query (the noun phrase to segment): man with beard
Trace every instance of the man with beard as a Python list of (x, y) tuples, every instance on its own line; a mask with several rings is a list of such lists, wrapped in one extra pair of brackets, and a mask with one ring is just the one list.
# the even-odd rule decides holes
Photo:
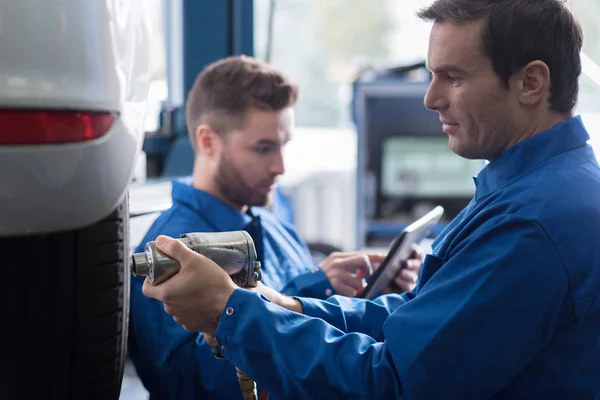
[[(298, 89), (292, 81), (275, 69), (254, 59), (242, 56), (228, 58), (209, 65), (198, 77), (188, 96), (186, 117), (189, 135), (196, 155), (191, 182), (174, 181), (172, 189), (173, 205), (155, 221), (136, 251), (143, 251), (145, 243), (161, 235), (177, 237), (182, 233), (245, 230), (253, 237), (263, 268), (263, 283), (282, 293), (306, 297), (325, 298), (335, 293), (353, 297), (364, 286), (364, 278), (371, 274), (371, 263), (381, 262), (381, 255), (349, 253), (334, 254), (324, 261), (320, 267), (315, 267), (308, 248), (292, 227), (280, 221), (270, 212), (262, 207), (269, 203), (278, 178), (284, 171), (282, 149), (291, 137)], [(187, 332), (165, 312), (160, 302), (144, 297), (141, 290), (143, 279), (132, 280), (129, 353), (144, 384), (153, 399), (214, 399), (240, 398), (240, 392), (234, 367), (226, 361), (216, 360), (200, 334)], [(421, 262), (416, 262), (399, 275), (396, 283), (402, 291), (413, 289)]]

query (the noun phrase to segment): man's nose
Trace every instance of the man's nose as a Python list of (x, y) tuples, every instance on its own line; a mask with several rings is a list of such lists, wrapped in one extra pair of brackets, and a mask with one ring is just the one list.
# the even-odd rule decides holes
[(274, 175), (282, 175), (285, 171), (283, 149), (279, 150), (274, 153), (273, 158), (271, 166), (271, 170), (270, 172)]
[(430, 84), (424, 98), (424, 104), (427, 109), (434, 111), (438, 111), (446, 109), (448, 107), (448, 103), (446, 99), (442, 89), (438, 82), (437, 83), (435, 77)]

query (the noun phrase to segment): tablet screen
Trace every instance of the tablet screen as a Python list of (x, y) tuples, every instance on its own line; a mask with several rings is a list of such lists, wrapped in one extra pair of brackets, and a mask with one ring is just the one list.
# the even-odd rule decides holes
[(427, 237), (433, 228), (440, 220), (444, 211), (443, 207), (437, 206), (424, 216), (414, 222), (404, 229), (394, 240), (386, 257), (379, 267), (371, 277), (367, 286), (357, 297), (372, 299), (379, 295), (383, 289), (389, 286), (397, 275), (402, 267), (404, 262), (408, 260), (412, 252), (413, 244), (417, 244)]

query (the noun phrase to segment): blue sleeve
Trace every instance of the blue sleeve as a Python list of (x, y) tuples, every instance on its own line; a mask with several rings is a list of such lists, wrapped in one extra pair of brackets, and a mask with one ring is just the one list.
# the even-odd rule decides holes
[[(280, 291), (280, 292), (289, 296), (294, 296), (307, 297), (319, 299), (325, 299), (336, 293), (328, 278), (320, 268), (316, 266), (309, 271), (304, 272), (289, 281)], [(314, 266), (314, 261), (308, 246), (300, 236), (293, 226), (284, 221), (278, 220), (280, 228), (288, 234), (280, 238), (281, 242), (289, 241), (289, 243), (301, 257), (303, 260), (301, 265), (294, 265), (293, 267), (299, 270), (306, 270), (310, 265)], [(291, 238), (291, 242), (290, 240), (285, 238)]]
[(421, 275), (434, 271), (414, 298), (397, 308), (387, 319), (383, 326), (383, 341), (361, 333), (346, 333), (321, 319), (306, 316), (283, 309), (250, 292), (238, 289), (231, 297), (227, 306), (236, 310), (230, 315), (223, 314), (217, 330), (217, 340), (225, 349), (225, 357), (280, 398), (293, 399), (317, 398), (338, 399), (406, 398), (411, 399), (466, 398), (489, 398), (505, 386), (546, 346), (568, 307), (568, 279), (556, 250), (539, 224), (523, 218), (514, 217), (492, 219), (443, 260), (434, 256), (427, 258)]
[[(130, 306), (130, 319), (128, 345), (128, 353), (134, 364), (137, 372), (145, 387), (150, 393), (152, 400), (167, 399), (195, 400), (200, 399), (242, 399), (235, 368), (225, 360), (216, 360), (200, 334), (186, 331), (165, 312), (162, 303), (144, 296), (141, 290), (144, 278), (133, 278), (131, 283)], [(201, 230), (202, 226), (189, 217), (186, 222), (170, 219), (169, 214), (158, 218), (138, 248), (143, 249), (143, 243), (153, 240), (160, 234), (178, 237), (181, 233)]]
[(363, 299), (351, 298), (337, 295), (330, 298), (325, 301), (308, 298), (296, 298), (301, 302), (304, 315), (324, 320), (329, 324), (346, 333), (362, 333), (368, 335), (376, 340), (383, 341), (383, 333), (382, 328), (389, 315), (406, 302), (405, 295), (390, 294), (381, 296), (372, 301)]
[(345, 333), (322, 320), (289, 311), (271, 303), (265, 298), (255, 293), (238, 288), (230, 298), (227, 305), (235, 311), (230, 315), (223, 313), (216, 333), (223, 355), (271, 393), (280, 399), (352, 399), (397, 398), (403, 392), (394, 372), (393, 361), (385, 343), (379, 342), (367, 335), (356, 333)]
[(328, 278), (320, 268), (316, 268), (311, 271), (300, 275), (288, 282), (281, 291), (281, 293), (291, 296), (310, 297), (320, 299), (324, 299), (331, 296), (335, 292)]

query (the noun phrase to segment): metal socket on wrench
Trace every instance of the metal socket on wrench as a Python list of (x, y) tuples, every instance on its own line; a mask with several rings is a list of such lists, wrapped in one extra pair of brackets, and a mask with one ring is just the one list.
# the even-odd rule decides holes
[[(236, 284), (241, 287), (255, 287), (258, 281), (262, 278), (261, 267), (253, 240), (246, 231), (232, 231), (228, 232), (203, 232), (182, 234), (178, 240), (185, 244), (190, 249), (211, 259), (228, 273)], [(132, 271), (135, 276), (147, 276), (152, 284), (157, 285), (169, 279), (179, 271), (180, 267), (179, 263), (158, 250), (154, 241), (146, 243), (144, 252), (132, 254)]]

